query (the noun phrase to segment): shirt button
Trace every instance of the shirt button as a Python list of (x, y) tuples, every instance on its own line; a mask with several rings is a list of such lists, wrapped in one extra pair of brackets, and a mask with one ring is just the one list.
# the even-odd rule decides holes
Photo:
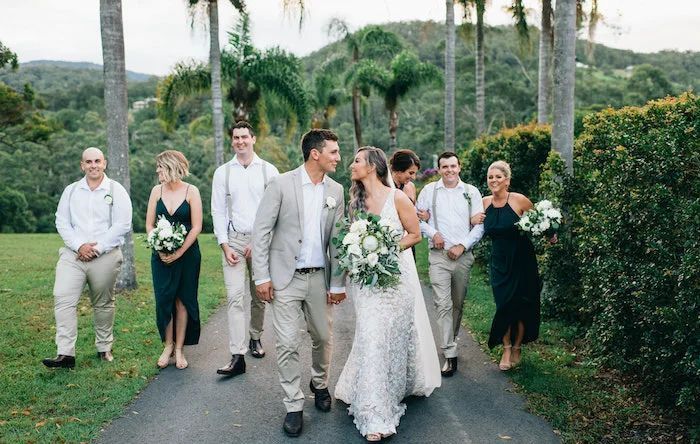
[(298, 260), (298, 257), (296, 256), (293, 258), (296, 260)]
[(302, 242), (301, 238), (300, 240), (299, 238), (298, 243), (301, 244)]

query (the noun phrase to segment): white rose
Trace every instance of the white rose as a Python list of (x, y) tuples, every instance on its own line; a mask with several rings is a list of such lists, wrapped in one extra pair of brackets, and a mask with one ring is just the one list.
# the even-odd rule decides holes
[(540, 222), (540, 224), (541, 230), (544, 231), (548, 230), (551, 226), (549, 220), (544, 220)]
[(173, 234), (173, 233), (172, 229), (168, 226), (169, 227), (163, 228), (158, 232), (158, 237), (161, 239), (165, 239), (170, 238)]
[(553, 219), (558, 221), (562, 218), (561, 212), (557, 209), (551, 208), (553, 209), (548, 209), (545, 213), (545, 214), (549, 219)]
[(375, 267), (377, 264), (379, 260), (379, 256), (375, 253), (370, 253), (367, 257), (367, 262), (370, 267)]
[(362, 245), (366, 251), (374, 252), (379, 246), (379, 244), (378, 240), (375, 236), (371, 235), (369, 235), (364, 238)]
[(359, 219), (352, 223), (350, 227), (350, 232), (359, 234), (363, 233), (367, 231), (367, 227), (369, 223), (367, 220)]
[(389, 254), (388, 253), (389, 251), (387, 247), (383, 245), (379, 250), (379, 253), (383, 255)]
[(337, 203), (335, 199), (333, 197), (329, 196), (326, 199), (326, 204), (325, 202), (326, 207), (330, 209), (334, 209), (336, 207)]
[(158, 220), (157, 227), (162, 229), (166, 228), (171, 227), (171, 225), (168, 221), (168, 220), (163, 217), (162, 217)]
[(355, 245), (359, 244), (360, 240), (359, 234), (351, 232), (347, 233), (343, 239), (342, 243), (345, 245), (349, 245), (351, 244)]
[(551, 201), (547, 200), (543, 200), (539, 202), (538, 202), (536, 206), (537, 209), (541, 211), (544, 210), (552, 208), (552, 204)]
[(356, 244), (353, 244), (348, 247), (348, 254), (359, 256), (363, 255), (362, 254), (362, 252), (360, 246)]

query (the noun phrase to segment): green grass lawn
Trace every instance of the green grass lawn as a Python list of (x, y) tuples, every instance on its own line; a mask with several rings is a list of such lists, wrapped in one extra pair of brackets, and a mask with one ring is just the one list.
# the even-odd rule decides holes
[[(110, 364), (99, 361), (95, 355), (92, 313), (87, 295), (82, 298), (79, 307), (79, 333), (76, 351), (77, 363), (75, 370), (48, 370), (40, 363), (43, 358), (55, 356), (56, 351), (54, 342), (55, 328), (52, 291), (58, 250), (62, 243), (58, 235), (41, 234), (29, 235), (1, 234), (0, 239), (0, 323), (2, 330), (0, 340), (0, 442), (72, 442), (89, 441), (97, 436), (103, 424), (121, 414), (124, 406), (157, 372), (155, 364), (162, 347), (155, 323), (154, 300), (150, 275), (150, 253), (139, 239), (135, 240), (137, 274), (139, 287), (136, 291), (117, 294), (116, 301), (114, 362)], [(199, 296), (201, 318), (204, 322), (225, 297), (218, 248), (212, 234), (201, 235), (202, 263)]]

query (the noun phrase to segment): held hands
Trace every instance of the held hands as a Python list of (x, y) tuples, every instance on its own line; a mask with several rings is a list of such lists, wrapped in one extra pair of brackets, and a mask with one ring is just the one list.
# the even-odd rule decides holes
[(76, 258), (77, 259), (84, 262), (88, 262), (94, 259), (99, 256), (99, 251), (94, 247), (98, 244), (95, 242), (90, 242), (88, 243), (82, 244), (79, 248)]
[(444, 239), (440, 233), (436, 232), (432, 239), (434, 249), (442, 250), (444, 247)]
[(346, 299), (346, 293), (335, 293), (327, 292), (327, 303), (330, 304), (336, 305), (340, 303), (344, 300)]
[(244, 256), (247, 260), (251, 258), (252, 254), (252, 250), (251, 245), (247, 245), (244, 250)]
[(417, 209), (416, 212), (418, 217), (420, 221), (426, 222), (429, 221), (430, 217), (430, 211), (428, 210), (423, 210)]
[(259, 299), (265, 302), (271, 302), (274, 298), (274, 292), (271, 281), (269, 281), (261, 284), (256, 285), (256, 293)]
[(456, 260), (464, 253), (465, 249), (464, 245), (460, 244), (456, 245), (455, 245), (449, 249), (447, 253), (448, 257), (452, 260)]
[(168, 254), (161, 252), (158, 253), (159, 256), (161, 261), (168, 265), (172, 264), (175, 261), (182, 257), (183, 254), (182, 249), (177, 249), (174, 253), (170, 254)]
[(480, 212), (471, 217), (470, 221), (472, 225), (476, 225), (483, 224), (483, 223), (485, 219), (485, 213), (481, 212)]
[(224, 243), (220, 245), (223, 251), (224, 255), (226, 261), (229, 266), (234, 266), (240, 262), (240, 256), (228, 245)]

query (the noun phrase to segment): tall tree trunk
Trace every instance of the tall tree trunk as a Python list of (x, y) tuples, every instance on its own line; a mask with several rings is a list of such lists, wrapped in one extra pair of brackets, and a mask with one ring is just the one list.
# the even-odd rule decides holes
[(209, 0), (209, 20), (210, 42), (209, 60), (210, 64), (211, 78), (212, 108), (212, 120), (214, 133), (216, 166), (224, 164), (224, 121), (222, 101), (221, 70), (221, 54), (219, 40), (218, 5), (217, 0)]
[(362, 132), (360, 114), (360, 102), (361, 98), (359, 89), (355, 87), (352, 90), (352, 111), (356, 144), (358, 148), (362, 146)]
[(567, 171), (571, 174), (573, 170), (574, 115), (575, 60), (576, 26), (576, 0), (557, 0), (555, 12), (554, 41), (554, 58), (553, 63), (554, 67), (553, 110), (553, 122), (551, 142), (553, 149), (561, 154), (566, 163)]
[(454, 0), (446, 0), (446, 21), (445, 25), (446, 31), (445, 62), (445, 78), (444, 141), (444, 151), (454, 151), (455, 145), (455, 33), (454, 10)]
[[(128, 127), (127, 119), (128, 113), (127, 90), (121, 0), (100, 0), (100, 19), (104, 76), (104, 96), (107, 126), (106, 131), (109, 175), (125, 187), (127, 194), (130, 190)], [(137, 285), (135, 270), (132, 231), (126, 237), (122, 251), (124, 258), (116, 284), (116, 289), (135, 289)]]
[(537, 122), (540, 124), (545, 124), (549, 122), (549, 115), (551, 108), (551, 94), (552, 76), (551, 69), (553, 42), (552, 21), (552, 11), (551, 0), (542, 0), (542, 10), (541, 29), (539, 43), (539, 59), (538, 82), (538, 113)]
[(476, 61), (475, 65), (476, 77), (475, 81), (476, 87), (476, 126), (477, 136), (481, 135), (485, 129), (485, 82), (484, 47), (484, 24), (483, 20), (485, 7), (485, 0), (477, 0), (476, 5), (477, 22), (476, 25)]
[(397, 131), (399, 123), (399, 119), (398, 110), (394, 109), (389, 111), (389, 133), (390, 137), (389, 146), (389, 150), (392, 151), (397, 148)]

